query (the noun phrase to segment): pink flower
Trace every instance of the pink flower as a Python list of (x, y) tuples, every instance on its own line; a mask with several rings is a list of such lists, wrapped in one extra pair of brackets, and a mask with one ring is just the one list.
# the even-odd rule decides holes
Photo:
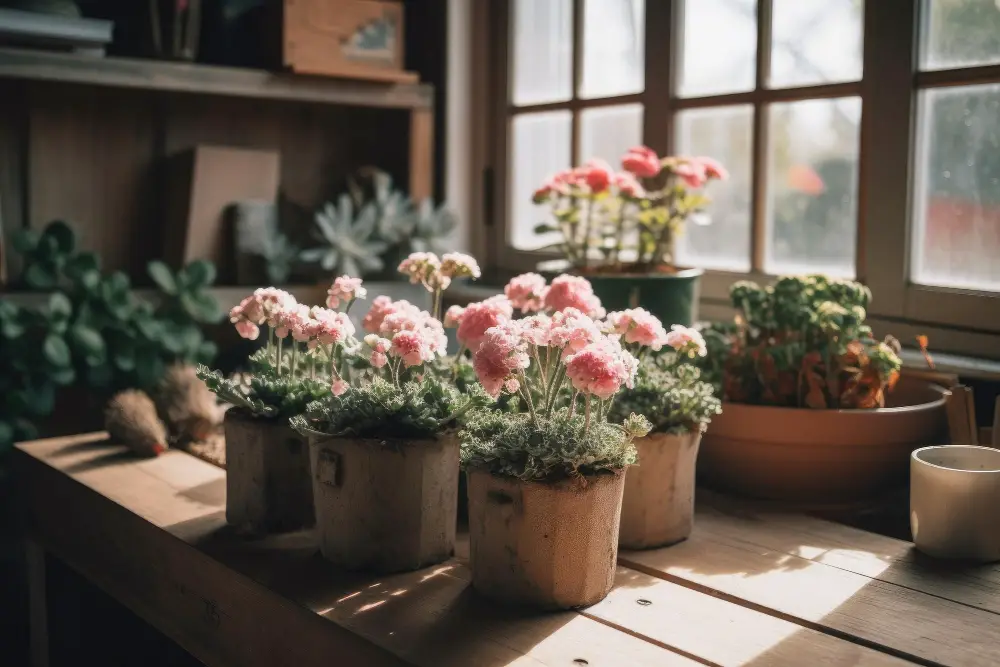
[(625, 172), (614, 175), (613, 182), (621, 196), (630, 199), (640, 199), (646, 195), (645, 189), (631, 173)]
[(454, 305), (447, 309), (444, 318), (444, 326), (448, 328), (457, 328), (460, 324), (465, 310), (462, 306)]
[(514, 308), (519, 308), (523, 313), (539, 311), (542, 307), (543, 299), (546, 293), (546, 281), (544, 277), (536, 273), (524, 273), (511, 279), (504, 289), (504, 293)]
[(707, 179), (706, 171), (702, 163), (686, 160), (680, 162), (673, 167), (673, 173), (677, 176), (690, 188), (695, 189), (703, 187)]
[(413, 252), (397, 266), (399, 272), (409, 276), (410, 282), (414, 284), (421, 283), (430, 291), (437, 289), (446, 289), (451, 282), (451, 278), (441, 272), (441, 261), (434, 253), (422, 252)]
[(257, 303), (260, 310), (260, 316), (267, 322), (269, 326), (275, 327), (280, 314), (284, 311), (288, 309), (294, 308), (297, 304), (296, 300), (288, 292), (272, 287), (267, 288), (261, 288), (255, 291), (254, 298)]
[(364, 318), (362, 325), (365, 330), (372, 333), (377, 333), (380, 329), (383, 319), (392, 311), (394, 304), (391, 298), (385, 295), (380, 295), (373, 300), (371, 308)]
[(517, 322), (511, 320), (489, 329), (485, 334), (481, 344), (473, 356), (473, 367), (485, 391), (495, 398), (499, 396), (502, 387), (520, 370), (528, 367), (530, 362)]
[(655, 151), (645, 146), (637, 146), (628, 150), (622, 158), (622, 167), (627, 171), (639, 178), (651, 178), (657, 176), (661, 170), (661, 162)]
[(550, 179), (533, 193), (532, 198), (533, 203), (537, 204), (541, 204), (549, 200), (549, 199), (556, 190), (556, 184), (554, 180)]
[(399, 331), (393, 336), (390, 353), (402, 360), (405, 366), (410, 367), (419, 365), (431, 359), (432, 355), (428, 349), (424, 338), (418, 331)]
[(310, 348), (318, 344), (325, 346), (343, 342), (355, 333), (355, 328), (347, 314), (315, 306), (309, 311), (312, 319), (312, 325), (309, 332), (311, 337)]
[(612, 178), (613, 173), (611, 168), (605, 160), (595, 159), (591, 159), (578, 171), (578, 175), (594, 195), (607, 190)]
[(595, 321), (584, 313), (574, 308), (569, 308), (553, 315), (551, 328), (549, 336), (549, 345), (563, 349), (563, 358), (604, 337), (604, 335)]
[(369, 361), (373, 368), (381, 368), (385, 366), (388, 362), (388, 358), (385, 353), (377, 352), (372, 352), (371, 356)]
[(575, 389), (605, 400), (613, 396), (623, 385), (632, 386), (638, 362), (627, 352), (622, 349), (617, 339), (613, 337), (606, 337), (587, 346), (566, 358), (566, 374)]
[(704, 338), (697, 330), (680, 325), (672, 325), (671, 330), (667, 335), (665, 340), (666, 344), (681, 354), (691, 357), (699, 356), (703, 357), (707, 355), (707, 350)]
[(729, 176), (728, 172), (721, 163), (714, 159), (709, 157), (699, 157), (694, 159), (701, 164), (707, 177), (710, 179), (727, 180)]
[(258, 338), (260, 331), (258, 325), (251, 321), (246, 319), (236, 322), (235, 327), (240, 336), (246, 339), (255, 340)]
[(345, 380), (341, 379), (337, 379), (332, 383), (331, 387), (331, 391), (334, 396), (340, 396), (346, 392), (349, 388), (348, 384)]
[(328, 290), (326, 304), (328, 308), (338, 308), (341, 302), (348, 303), (356, 299), (361, 299), (365, 298), (367, 294), (367, 290), (362, 286), (363, 282), (361, 278), (353, 278), (347, 275), (335, 279), (332, 285)]
[(546, 309), (555, 312), (560, 312), (570, 308), (574, 308), (591, 317), (603, 317), (604, 313), (600, 300), (593, 292), (591, 284), (585, 278), (563, 274), (554, 279), (544, 296), (543, 303)]
[(364, 341), (374, 352), (381, 353), (385, 353), (391, 348), (391, 341), (374, 334), (369, 334), (364, 337)]
[(644, 309), (637, 308), (608, 314), (608, 321), (613, 331), (623, 337), (626, 343), (636, 343), (658, 351), (666, 344), (667, 334), (659, 319)]
[(473, 352), (477, 350), (484, 337), (487, 330), (511, 319), (513, 315), (513, 309), (506, 297), (498, 295), (481, 302), (469, 304), (464, 311), (456, 335), (459, 342)]
[(540, 347), (546, 347), (551, 344), (552, 326), (552, 321), (550, 317), (544, 314), (537, 314), (517, 321), (520, 327), (523, 339), (530, 344)]
[(518, 379), (513, 377), (509, 377), (504, 383), (504, 390), (511, 394), (519, 392), (520, 387), (520, 383)]
[(269, 318), (269, 324), (274, 327), (276, 337), (284, 339), (291, 334), (295, 340), (304, 341), (309, 339), (308, 328), (311, 322), (309, 308), (303, 304), (295, 304), (294, 306), (288, 307), (279, 312), (275, 313), (273, 317)]
[(481, 278), (481, 270), (477, 262), (474, 258), (467, 254), (454, 252), (455, 253), (446, 253), (442, 256), (440, 270), (441, 275), (448, 278), (471, 277), (475, 279)]

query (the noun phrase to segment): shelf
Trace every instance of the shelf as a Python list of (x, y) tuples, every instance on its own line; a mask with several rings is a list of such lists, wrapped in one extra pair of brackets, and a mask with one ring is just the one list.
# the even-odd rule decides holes
[(259, 70), (125, 58), (75, 56), (66, 54), (7, 48), (0, 48), (0, 77), (37, 81), (50, 81), (113, 87), (264, 99), (284, 100), (325, 104), (382, 108), (431, 109), (433, 104), (433, 88), (426, 84), (391, 84), (296, 75)]

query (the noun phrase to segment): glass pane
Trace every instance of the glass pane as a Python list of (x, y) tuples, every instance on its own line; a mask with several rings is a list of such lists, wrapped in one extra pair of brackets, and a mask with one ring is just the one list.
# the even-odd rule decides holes
[(533, 230), (535, 226), (549, 219), (548, 207), (532, 203), (532, 195), (552, 174), (570, 167), (572, 114), (568, 111), (553, 111), (515, 116), (511, 123), (510, 182), (508, 207), (510, 224), (508, 230), (509, 239), (514, 247), (520, 249), (534, 249), (559, 240), (558, 234), (536, 235)]
[(1000, 63), (1000, 4), (995, 0), (923, 0), (924, 31), (922, 42), (922, 69), (942, 69)]
[(747, 91), (754, 89), (756, 66), (756, 0), (684, 0), (681, 5), (683, 20), (683, 43), (677, 88), (680, 96), (691, 97)]
[(773, 18), (770, 87), (784, 87), (859, 80), (862, 74), (862, 24), (864, 4), (861, 0), (773, 0)]
[(913, 281), (923, 284), (1000, 290), (1000, 142), (1000, 85), (986, 85), (924, 91), (921, 98), (912, 272)]
[(679, 265), (738, 271), (750, 270), (752, 139), (753, 108), (749, 105), (683, 111), (677, 114), (677, 145), (679, 154), (713, 157), (723, 164), (729, 172), (729, 181), (713, 182), (704, 192), (711, 200), (704, 220), (688, 223), (678, 242), (677, 255)]
[(642, 143), (642, 131), (643, 109), (641, 103), (588, 109), (582, 111), (580, 115), (580, 154), (581, 162), (593, 158), (600, 158), (605, 160), (615, 168), (620, 168), (620, 159), (628, 149)]
[(765, 271), (772, 273), (807, 273), (814, 272), (850, 277), (855, 275), (859, 133), (861, 102), (858, 97), (773, 104), (769, 110), (767, 241), (765, 245)]
[(534, 0), (516, 0), (513, 9), (512, 61), (513, 65), (512, 90), (512, 100), (515, 105), (526, 105), (570, 100), (572, 92), (572, 0), (548, 0), (541, 2)]
[(579, 96), (583, 98), (607, 97), (642, 92), (644, 85), (645, 0), (584, 0), (583, 65)]

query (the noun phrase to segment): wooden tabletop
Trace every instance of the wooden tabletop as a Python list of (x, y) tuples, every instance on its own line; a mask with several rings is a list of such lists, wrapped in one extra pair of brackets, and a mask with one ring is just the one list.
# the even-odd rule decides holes
[(178, 451), (141, 462), (107, 441), (102, 433), (21, 444), (15, 463), (33, 538), (208, 665), (490, 667), (513, 666), (669, 667), (701, 665), (779, 667), (931, 665), (995, 667), (1000, 664), (1000, 566), (948, 566), (919, 556), (908, 543), (805, 516), (756, 511), (735, 500), (701, 498), (693, 537), (680, 545), (660, 550), (620, 553), (616, 587), (605, 601), (581, 611), (544, 614), (497, 606), (472, 592), (462, 539), (454, 561), (412, 573), (380, 577), (340, 572), (318, 555), (313, 534), (299, 533), (252, 541), (241, 539), (224, 523), (225, 471)]

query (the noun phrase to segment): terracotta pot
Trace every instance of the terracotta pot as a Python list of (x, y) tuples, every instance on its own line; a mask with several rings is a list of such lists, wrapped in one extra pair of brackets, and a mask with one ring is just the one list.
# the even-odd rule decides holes
[(756, 498), (782, 501), (803, 508), (836, 507), (871, 499), (906, 483), (910, 453), (921, 446), (943, 442), (947, 432), (944, 389), (926, 382), (904, 377), (890, 395), (887, 408), (868, 410), (820, 410), (747, 405), (724, 403), (722, 414), (714, 417), (703, 439), (698, 469), (699, 479), (709, 486), (720, 490)]
[(387, 573), (413, 570), (447, 560), (454, 554), (459, 466), (459, 443), (453, 433), (431, 440), (395, 440), (310, 437), (310, 445), (317, 524), (322, 554), (329, 560), (347, 569)]
[(911, 528), (915, 545), (921, 551), (935, 557), (985, 562), (1000, 561), (1000, 449), (963, 445), (951, 445), (921, 448), (912, 453), (910, 505)]
[(307, 442), (282, 419), (260, 419), (239, 408), (227, 410), (224, 418), (227, 482), (227, 496), (226, 515), (227, 522), (242, 531), (254, 534), (264, 534), (294, 530), (311, 527), (314, 523), (313, 501)]
[(655, 433), (634, 441), (638, 454), (638, 465), (630, 467), (626, 476), (619, 536), (619, 547), (625, 549), (642, 549), (666, 546), (679, 542), (689, 537), (693, 524), (695, 480), (695, 468), (701, 437), (700, 431), (681, 435)]
[(546, 609), (565, 609), (591, 605), (605, 598), (613, 586), (617, 553), (617, 539), (625, 477), (624, 471), (586, 477), (584, 485), (575, 479), (554, 483), (536, 483), (494, 476), (482, 470), (472, 470), (469, 475), (469, 513), (470, 559), (473, 587), (480, 593), (496, 600)]

